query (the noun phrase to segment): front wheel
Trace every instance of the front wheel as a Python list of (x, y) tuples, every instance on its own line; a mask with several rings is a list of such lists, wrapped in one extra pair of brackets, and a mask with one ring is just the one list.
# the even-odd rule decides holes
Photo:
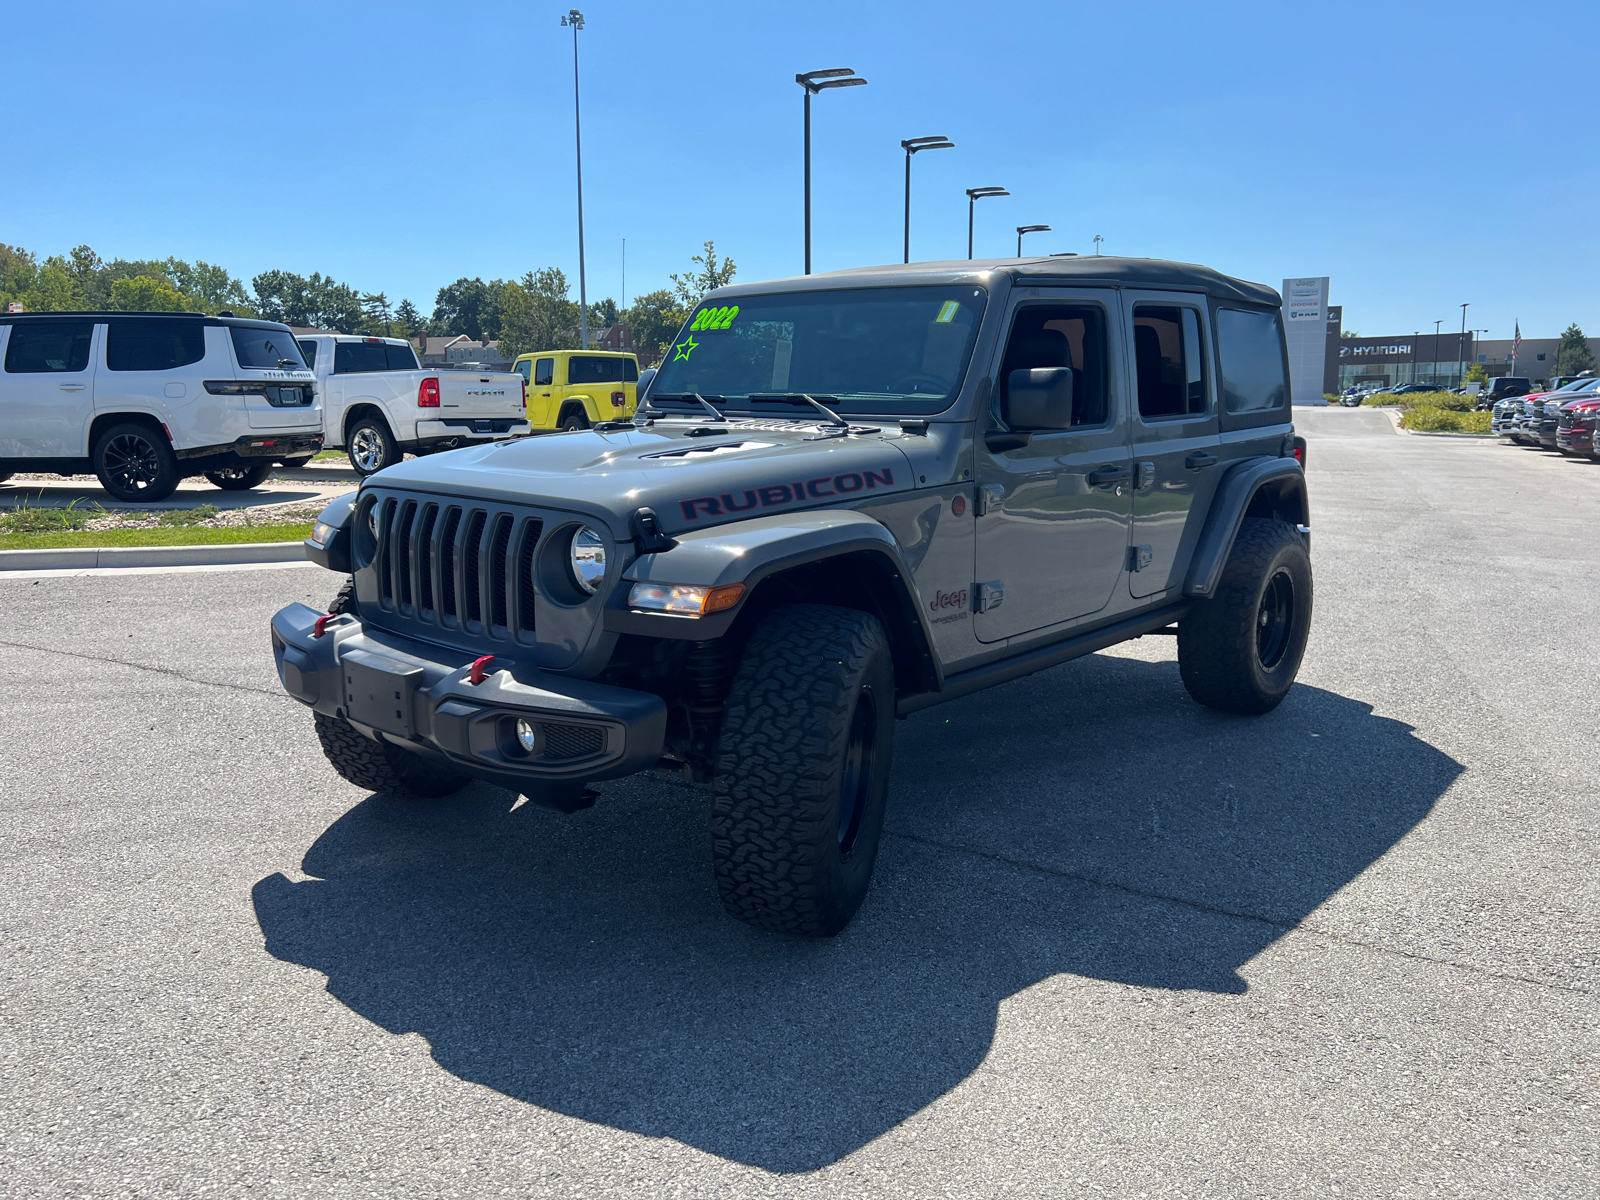
[(1304, 539), (1292, 525), (1276, 519), (1248, 518), (1242, 523), (1213, 598), (1198, 602), (1178, 626), (1179, 673), (1187, 690), (1197, 702), (1220, 711), (1249, 715), (1264, 714), (1277, 706), (1292, 686), (1305, 650), (1312, 610), (1312, 572)]
[(325, 755), (338, 774), (350, 782), (369, 791), (405, 798), (436, 798), (454, 793), (470, 782), (470, 777), (445, 765), (385, 742), (375, 741), (365, 736), (343, 718), (314, 713), (315, 730)]
[(214, 485), (224, 490), (239, 491), (252, 489), (263, 483), (269, 476), (272, 468), (270, 462), (248, 466), (233, 466), (206, 472), (205, 477)]
[(713, 858), (720, 897), (730, 914), (753, 925), (814, 936), (833, 936), (845, 927), (866, 896), (882, 831), (893, 751), (895, 684), (889, 641), (876, 617), (861, 611), (821, 605), (795, 605), (777, 609), (760, 624), (746, 646), (727, 701), (716, 755), (712, 820)]
[(346, 445), (348, 458), (356, 472), (364, 478), (398, 462), (401, 456), (394, 439), (383, 419), (375, 416), (365, 416), (353, 423), (347, 434)]
[(165, 438), (152, 427), (140, 423), (126, 422), (111, 426), (98, 436), (92, 454), (92, 466), (104, 489), (117, 499), (126, 502), (158, 502), (167, 498), (176, 490), (180, 478), (176, 458)]

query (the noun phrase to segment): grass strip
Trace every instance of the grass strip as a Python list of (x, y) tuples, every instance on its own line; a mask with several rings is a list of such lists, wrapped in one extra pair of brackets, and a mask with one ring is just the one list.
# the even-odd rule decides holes
[(132, 529), (61, 531), (32, 534), (10, 533), (0, 535), (0, 550), (214, 545), (301, 541), (310, 535), (312, 522), (286, 524), (214, 527), (164, 527)]

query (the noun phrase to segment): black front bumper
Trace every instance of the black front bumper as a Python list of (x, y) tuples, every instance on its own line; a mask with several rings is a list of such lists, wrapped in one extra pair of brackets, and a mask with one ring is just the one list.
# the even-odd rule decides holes
[[(290, 695), (328, 716), (341, 717), (368, 735), (423, 755), (441, 756), (474, 776), (537, 797), (541, 786), (558, 787), (628, 775), (655, 764), (662, 754), (667, 720), (666, 704), (654, 694), (551, 675), (526, 662), (497, 657), (487, 665), (482, 683), (473, 685), (469, 677), (474, 655), (363, 626), (358, 617), (330, 618), (320, 638), (315, 636), (316, 621), (324, 615), (300, 603), (280, 610), (272, 619), (272, 644), (280, 680)], [(538, 736), (531, 751), (524, 751), (517, 738), (518, 719), (532, 724)]]

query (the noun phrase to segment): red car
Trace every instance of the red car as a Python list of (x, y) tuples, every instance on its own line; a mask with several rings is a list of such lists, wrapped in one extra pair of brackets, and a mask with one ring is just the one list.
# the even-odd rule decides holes
[(1568, 402), (1560, 408), (1557, 434), (1557, 448), (1564, 453), (1581, 454), (1600, 459), (1600, 448), (1595, 437), (1597, 424), (1600, 424), (1600, 397), (1590, 396)]

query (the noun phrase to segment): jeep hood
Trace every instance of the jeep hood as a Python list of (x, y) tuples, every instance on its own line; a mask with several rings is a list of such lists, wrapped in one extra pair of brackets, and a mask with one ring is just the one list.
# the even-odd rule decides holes
[(897, 444), (904, 436), (897, 430), (818, 438), (829, 428), (819, 423), (760, 420), (711, 424), (669, 420), (646, 427), (607, 432), (589, 430), (501, 441), (404, 461), (371, 477), (367, 483), (456, 497), (543, 505), (585, 513), (605, 520), (618, 537), (630, 537), (629, 518), (639, 507), (653, 508), (663, 530), (674, 532), (801, 508), (849, 505), (872, 495), (909, 490), (914, 483), (910, 460)]

